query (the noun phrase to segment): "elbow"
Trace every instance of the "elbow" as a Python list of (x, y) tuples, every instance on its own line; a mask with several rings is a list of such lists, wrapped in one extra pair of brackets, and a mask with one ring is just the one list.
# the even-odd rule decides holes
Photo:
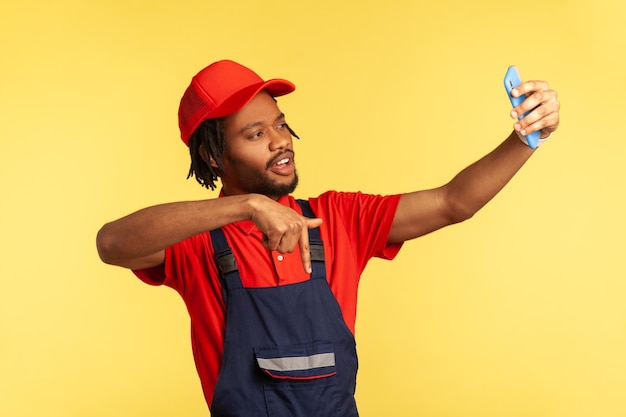
[(460, 223), (470, 219), (476, 214), (478, 210), (469, 208), (462, 208), (464, 209), (460, 209), (455, 213), (454, 222), (455, 223)]
[(454, 224), (461, 223), (465, 221), (471, 219), (478, 211), (480, 209), (463, 203), (459, 201), (449, 200), (447, 205), (448, 209), (447, 208), (448, 215), (447, 215), (450, 224)]
[(468, 212), (462, 211), (464, 212), (455, 212), (449, 215), (448, 218), (448, 222), (450, 225), (455, 224), (461, 223), (472, 218), (475, 213), (476, 212)]
[(108, 224), (105, 224), (98, 232), (96, 238), (96, 246), (98, 254), (103, 263), (114, 265), (115, 263), (115, 238), (109, 229)]

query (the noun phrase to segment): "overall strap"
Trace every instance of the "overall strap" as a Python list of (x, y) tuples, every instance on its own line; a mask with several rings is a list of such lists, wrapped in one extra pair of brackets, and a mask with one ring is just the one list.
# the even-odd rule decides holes
[(219, 272), (220, 279), (222, 286), (222, 293), (224, 302), (227, 303), (227, 294), (229, 289), (239, 288), (243, 287), (236, 261), (231, 249), (221, 228), (210, 231), (212, 244), (214, 251), (214, 256), (217, 268)]
[[(309, 240), (311, 259), (313, 273), (312, 271), (311, 279), (326, 279), (326, 273), (324, 261), (324, 251), (323, 242), (321, 239), (319, 227), (309, 229)], [(301, 209), (304, 216), (310, 218), (316, 218), (307, 200), (298, 199), (297, 202)]]

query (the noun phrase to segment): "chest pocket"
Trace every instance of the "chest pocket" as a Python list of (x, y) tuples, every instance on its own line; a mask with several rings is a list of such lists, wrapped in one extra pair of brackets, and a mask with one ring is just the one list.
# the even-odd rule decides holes
[(336, 379), (335, 353), (332, 344), (320, 342), (303, 345), (261, 348), (254, 348), (257, 364), (260, 371), (265, 375), (263, 387), (268, 415), (272, 417), (325, 417), (337, 415), (339, 400)]
[(279, 347), (255, 348), (255, 357), (260, 370), (273, 378), (299, 380), (309, 380), (322, 378), (331, 376), (336, 374), (335, 359), (335, 354), (331, 343), (313, 343), (315, 344), (298, 345), (287, 347)]

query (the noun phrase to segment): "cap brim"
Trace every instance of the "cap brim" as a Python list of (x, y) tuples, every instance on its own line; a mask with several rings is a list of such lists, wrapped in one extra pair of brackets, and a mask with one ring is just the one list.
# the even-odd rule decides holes
[(292, 92), (295, 90), (295, 85), (288, 80), (280, 79), (273, 79), (260, 83), (251, 85), (239, 91), (231, 96), (226, 100), (222, 104), (206, 115), (205, 119), (212, 118), (218, 118), (227, 116), (236, 113), (246, 105), (261, 91), (267, 91), (273, 97), (283, 96)]

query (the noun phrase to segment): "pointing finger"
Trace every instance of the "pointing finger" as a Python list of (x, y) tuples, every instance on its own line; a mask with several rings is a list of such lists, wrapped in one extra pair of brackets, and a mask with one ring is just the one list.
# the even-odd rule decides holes
[(306, 273), (311, 274), (312, 272), (311, 260), (310, 251), (308, 231), (308, 228), (303, 228), (301, 232), (301, 236), (299, 242), (300, 252), (304, 269)]
[(302, 229), (301, 238), (300, 236), (299, 246), (304, 269), (308, 274), (312, 273), (310, 249), (308, 229), (319, 227), (322, 223), (322, 219), (315, 218), (313, 219), (306, 219), (307, 227)]

